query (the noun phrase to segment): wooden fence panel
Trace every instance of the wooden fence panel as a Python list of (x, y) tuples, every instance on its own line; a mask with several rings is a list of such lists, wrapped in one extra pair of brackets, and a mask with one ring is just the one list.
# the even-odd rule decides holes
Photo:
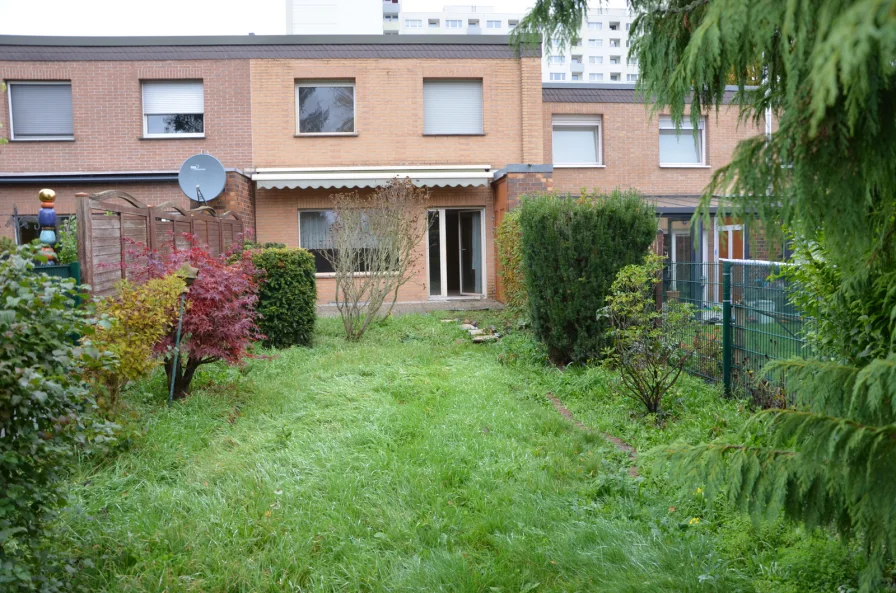
[(169, 254), (172, 249), (189, 249), (188, 235), (193, 235), (201, 245), (217, 256), (243, 237), (244, 227), (242, 221), (230, 212), (220, 214), (208, 206), (185, 211), (170, 202), (151, 208), (124, 192), (112, 190), (92, 195), (77, 194), (78, 244), (82, 281), (90, 286), (95, 295), (107, 295), (113, 292), (117, 282), (126, 277), (128, 268), (140, 263), (136, 254), (143, 245), (162, 254)]

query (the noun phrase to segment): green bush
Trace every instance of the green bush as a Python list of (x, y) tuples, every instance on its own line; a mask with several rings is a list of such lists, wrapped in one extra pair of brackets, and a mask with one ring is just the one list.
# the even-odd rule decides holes
[(522, 254), (522, 233), (520, 223), (520, 213), (518, 209), (505, 214), (500, 225), (496, 228), (495, 241), (501, 270), (500, 271), (507, 310), (514, 316), (528, 315), (528, 297), (526, 292)]
[(266, 273), (260, 290), (257, 309), (261, 316), (259, 327), (266, 336), (265, 344), (280, 348), (296, 345), (311, 345), (316, 315), (316, 299), (315, 264), (313, 256), (304, 249), (272, 248), (255, 252), (253, 256), (253, 264)]
[(58, 568), (58, 559), (48, 554), (42, 543), (54, 510), (66, 501), (61, 484), (78, 448), (95, 438), (94, 429), (112, 427), (94, 423), (95, 405), (80, 375), (82, 369), (75, 337), (89, 332), (92, 322), (87, 312), (74, 308), (77, 294), (75, 281), (33, 273), (38, 248), (28, 245), (19, 248), (0, 261), (0, 336), (5, 336), (0, 343), (0, 590), (5, 592), (32, 591), (54, 591), (62, 588), (61, 582), (53, 576)]
[(654, 208), (636, 192), (615, 190), (610, 195), (584, 195), (578, 199), (548, 195), (523, 199), (520, 217), (522, 232), (523, 261), (532, 325), (537, 336), (546, 345), (551, 360), (556, 363), (579, 362), (600, 358), (606, 345), (607, 320), (598, 316), (598, 311), (603, 308), (612, 283), (622, 267), (640, 261), (655, 238), (657, 227)]

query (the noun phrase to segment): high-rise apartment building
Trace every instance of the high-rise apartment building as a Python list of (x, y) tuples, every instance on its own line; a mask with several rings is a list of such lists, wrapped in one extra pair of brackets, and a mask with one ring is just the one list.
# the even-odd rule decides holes
[[(330, 34), (347, 35), (379, 35), (383, 33), (383, 22), (384, 10), (377, 0), (286, 0), (286, 33), (300, 35)], [(392, 2), (384, 2), (385, 6)], [(398, 6), (397, 1), (393, 6)]]
[[(550, 82), (634, 83), (638, 76), (637, 63), (628, 57), (629, 31), (634, 17), (627, 9), (599, 8), (589, 11), (576, 42), (561, 49), (559, 40), (545, 40), (543, 47), (543, 81)], [(384, 13), (384, 32), (406, 34), (509, 35), (522, 18), (522, 13), (496, 12), (492, 6), (472, 5), (448, 5), (440, 12), (408, 12), (400, 10), (388, 16)]]

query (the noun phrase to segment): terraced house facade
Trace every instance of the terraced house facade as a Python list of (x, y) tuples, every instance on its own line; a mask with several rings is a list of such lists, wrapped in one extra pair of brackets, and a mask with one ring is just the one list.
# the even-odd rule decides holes
[(764, 130), (737, 124), (736, 108), (705, 117), (696, 139), (691, 129), (676, 130), (666, 116), (651, 117), (632, 86), (542, 85), (540, 52), (516, 54), (500, 36), (360, 36), (340, 37), (252, 36), (213, 38), (54, 38), (0, 37), (0, 76), (8, 85), (0, 100), (0, 122), (10, 143), (0, 148), (0, 234), (27, 241), (33, 234), (37, 190), (47, 186), (57, 190), (59, 214), (74, 213), (74, 193), (122, 189), (148, 205), (169, 202), (190, 208), (177, 183), (177, 170), (189, 155), (206, 152), (220, 159), (227, 172), (226, 189), (211, 205), (236, 212), (255, 233), (257, 240), (307, 248), (317, 255), (319, 299), (323, 303), (333, 301), (335, 285), (323, 252), (328, 249), (332, 194), (349, 191), (368, 192), (398, 175), (431, 190), (427, 233), (415, 256), (415, 277), (400, 292), (402, 302), (495, 296), (497, 291), (494, 228), (523, 194), (554, 190), (577, 195), (582, 188), (636, 187), (657, 204), (672, 258), (702, 261), (748, 253), (743, 225), (722, 218), (713, 228), (691, 229), (689, 218), (712, 171), (727, 162), (737, 141)]

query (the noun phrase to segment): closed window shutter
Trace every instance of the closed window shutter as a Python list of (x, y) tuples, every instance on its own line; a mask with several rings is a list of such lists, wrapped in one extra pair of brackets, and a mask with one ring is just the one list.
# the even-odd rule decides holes
[[(660, 129), (670, 129), (674, 130), (675, 126), (672, 120), (671, 116), (660, 116), (659, 121), (659, 125)], [(680, 129), (685, 130), (694, 130), (689, 116), (687, 116), (682, 119)], [(705, 117), (701, 117), (698, 125), (699, 129), (703, 129), (705, 125)]]
[(202, 81), (154, 81), (150, 82), (143, 82), (143, 107), (145, 115), (198, 114), (204, 114), (204, 89)]
[(483, 134), (483, 96), (481, 80), (441, 80), (439, 81), (424, 81), (424, 134)]
[(25, 84), (18, 83), (10, 85), (10, 92), (13, 130), (14, 138), (41, 137), (72, 137), (73, 133), (72, 91), (71, 84)]

